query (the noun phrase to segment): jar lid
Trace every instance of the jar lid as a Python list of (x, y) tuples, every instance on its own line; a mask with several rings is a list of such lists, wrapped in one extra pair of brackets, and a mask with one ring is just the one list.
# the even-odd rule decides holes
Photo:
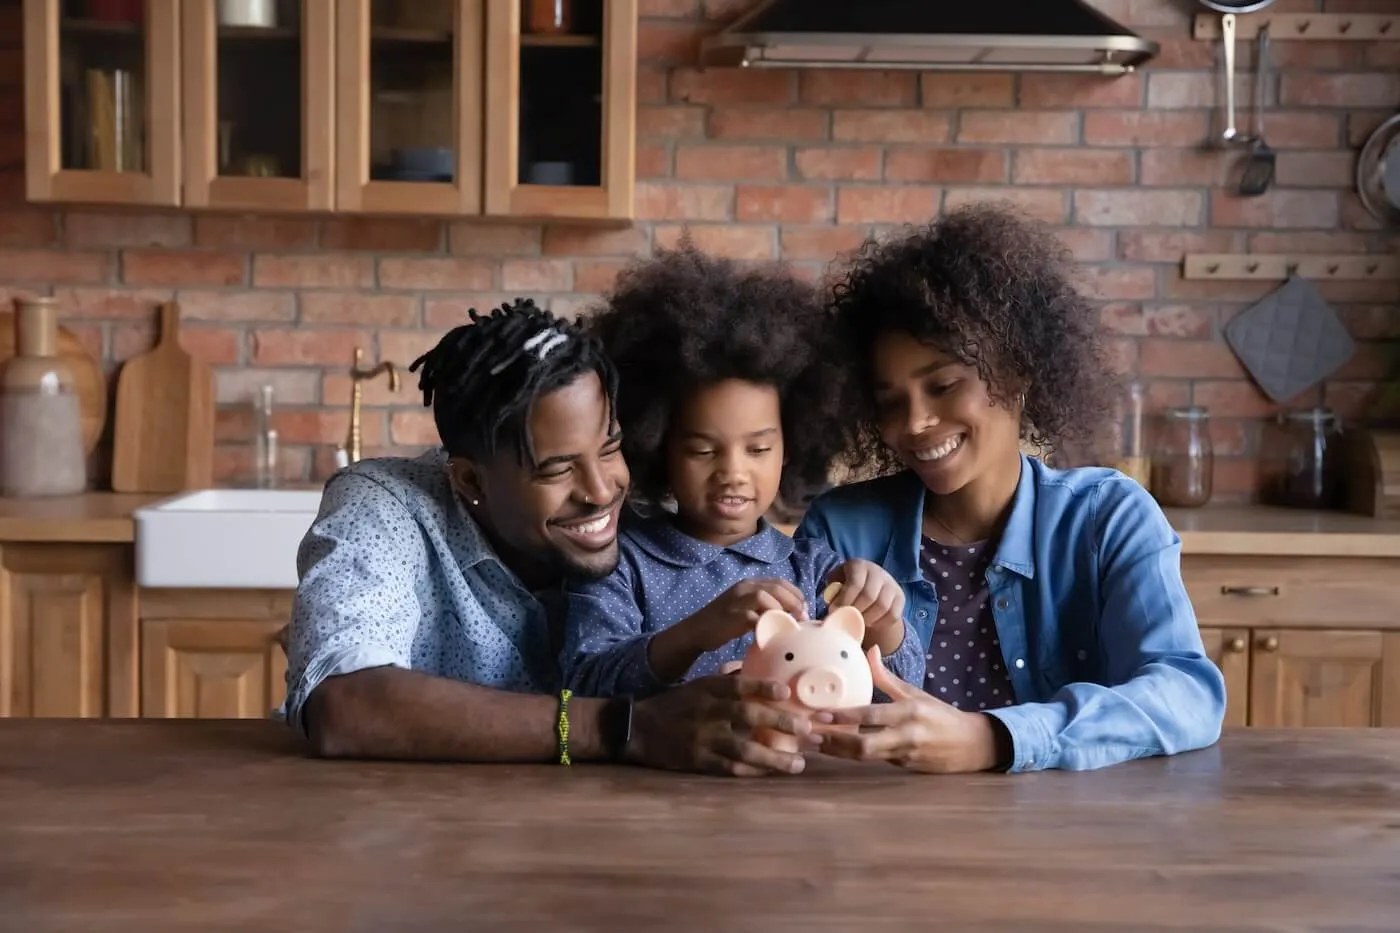
[(1165, 410), (1165, 416), (1169, 418), (1187, 420), (1206, 420), (1209, 416), (1208, 410), (1203, 406), (1179, 406), (1169, 408)]

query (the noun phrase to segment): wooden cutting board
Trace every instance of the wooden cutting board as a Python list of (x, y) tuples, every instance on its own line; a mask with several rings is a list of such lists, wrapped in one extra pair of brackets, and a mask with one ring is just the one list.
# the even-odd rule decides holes
[(170, 302), (160, 305), (160, 333), (155, 348), (126, 362), (117, 380), (114, 420), (112, 486), (116, 492), (164, 493), (211, 487), (214, 440), (215, 393), (212, 369), (183, 350), (179, 343), (179, 305)]

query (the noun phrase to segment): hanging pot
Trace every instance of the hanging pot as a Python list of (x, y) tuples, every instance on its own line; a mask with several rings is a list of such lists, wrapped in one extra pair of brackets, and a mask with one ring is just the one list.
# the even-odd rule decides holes
[(1238, 134), (1236, 123), (1235, 92), (1236, 53), (1235, 48), (1235, 37), (1236, 15), (1256, 12), (1272, 5), (1276, 0), (1197, 0), (1206, 8), (1222, 13), (1221, 24), (1226, 66), (1226, 126), (1221, 134), (1220, 142), (1226, 145), (1252, 142), (1252, 138)]

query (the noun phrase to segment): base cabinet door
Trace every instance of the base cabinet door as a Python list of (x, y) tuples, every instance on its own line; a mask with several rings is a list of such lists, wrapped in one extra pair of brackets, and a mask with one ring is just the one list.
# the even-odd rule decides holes
[(1227, 705), (1224, 723), (1225, 728), (1241, 727), (1249, 724), (1250, 676), (1249, 629), (1219, 628), (1202, 627), (1201, 633), (1207, 654), (1221, 670), (1224, 676), (1227, 696)]
[(147, 619), (142, 622), (142, 716), (154, 718), (265, 718), (283, 702), (286, 661), (275, 635), (284, 623), (278, 620), (222, 619)]

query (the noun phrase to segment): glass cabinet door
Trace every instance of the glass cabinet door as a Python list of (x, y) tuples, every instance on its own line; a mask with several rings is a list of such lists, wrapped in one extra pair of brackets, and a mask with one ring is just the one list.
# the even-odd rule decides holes
[(481, 186), (483, 0), (337, 0), (338, 70), (337, 99), (337, 208), (345, 211), (438, 214), (479, 214)]
[(178, 16), (175, 2), (160, 0), (24, 0), (27, 194), (32, 200), (171, 205), (179, 203), (178, 146)]
[(496, 215), (614, 219), (632, 218), (635, 148), (637, 0), (488, 0), (487, 53), (486, 213)]
[(333, 166), (334, 20), (336, 0), (183, 0), (182, 12), (185, 134), (184, 147), (184, 204), (193, 207), (326, 210), (333, 206), (334, 189)]

